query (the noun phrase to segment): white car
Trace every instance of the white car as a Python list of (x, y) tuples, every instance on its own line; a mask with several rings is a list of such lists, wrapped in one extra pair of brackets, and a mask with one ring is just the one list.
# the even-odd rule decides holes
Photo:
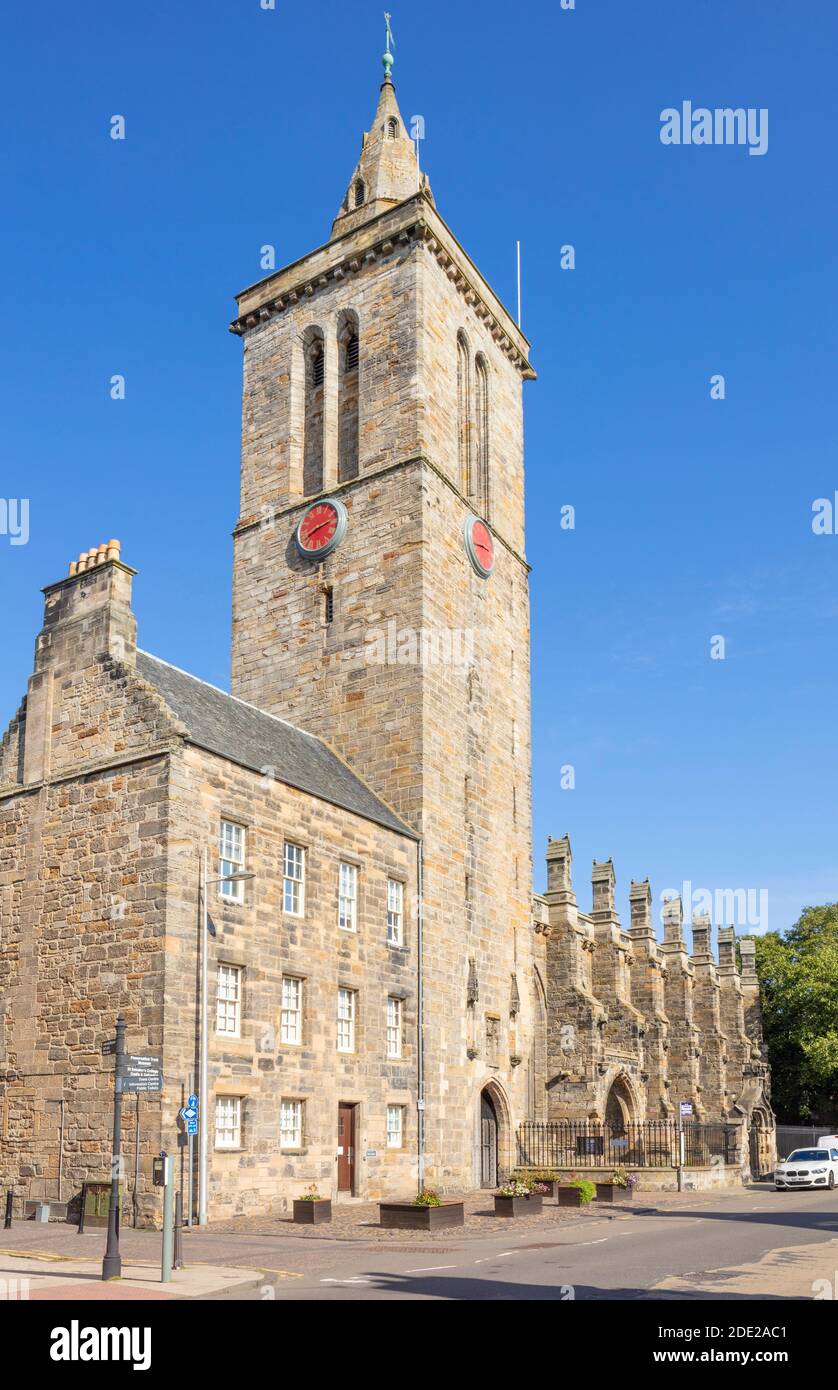
[(775, 1172), (775, 1189), (779, 1191), (800, 1187), (824, 1187), (832, 1190), (838, 1181), (838, 1147), (801, 1148), (793, 1151), (787, 1159), (777, 1165)]

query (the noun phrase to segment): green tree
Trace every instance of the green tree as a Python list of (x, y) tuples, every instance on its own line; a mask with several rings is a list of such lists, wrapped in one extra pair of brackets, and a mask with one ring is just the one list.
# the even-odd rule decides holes
[(838, 902), (804, 909), (797, 923), (783, 934), (773, 932), (755, 938), (757, 970), (761, 986), (764, 1032), (772, 1073), (772, 1100), (779, 1119), (790, 1124), (801, 1119), (832, 1124), (838, 1116)]

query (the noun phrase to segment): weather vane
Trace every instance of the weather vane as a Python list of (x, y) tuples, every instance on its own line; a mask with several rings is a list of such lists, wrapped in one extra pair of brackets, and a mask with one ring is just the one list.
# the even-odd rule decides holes
[(391, 44), (394, 49), (395, 44), (390, 23), (392, 15), (386, 11), (384, 15), (386, 27), (386, 51), (382, 59), (385, 72), (385, 81), (391, 80), (391, 71), (393, 63), (393, 56), (391, 50)]

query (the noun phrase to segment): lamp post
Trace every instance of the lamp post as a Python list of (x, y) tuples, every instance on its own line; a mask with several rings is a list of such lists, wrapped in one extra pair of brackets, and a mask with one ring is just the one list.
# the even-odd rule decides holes
[(208, 890), (210, 886), (226, 883), (243, 882), (255, 878), (254, 873), (240, 872), (208, 879), (208, 854), (205, 848), (202, 855), (200, 893), (201, 941), (199, 1023), (200, 1039), (199, 1074), (199, 1162), (198, 1185), (198, 1225), (207, 1225), (208, 1153), (208, 994), (208, 947), (209, 925)]

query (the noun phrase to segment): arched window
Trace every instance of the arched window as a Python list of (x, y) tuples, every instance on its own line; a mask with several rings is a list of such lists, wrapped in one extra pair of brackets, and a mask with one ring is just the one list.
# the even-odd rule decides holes
[(476, 456), (472, 490), (470, 494), (476, 509), (482, 516), (488, 518), (489, 508), (489, 390), (488, 364), (483, 354), (478, 354), (475, 365)]
[(471, 382), (470, 353), (467, 338), (461, 330), (457, 336), (457, 365), (458, 417), (457, 421), (458, 439), (459, 485), (461, 490), (466, 496), (470, 496), (471, 478)]
[(304, 341), (305, 387), (304, 439), (303, 464), (303, 491), (306, 496), (322, 491), (323, 486), (324, 402), (325, 370), (324, 342), (322, 329), (312, 328), (307, 331)]
[(360, 355), (358, 319), (354, 311), (348, 310), (341, 315), (338, 327), (340, 373), (338, 387), (338, 480), (343, 481), (357, 478), (359, 469), (359, 417)]
[(389, 139), (396, 139), (398, 134), (398, 121), (392, 117), (388, 120), (387, 127), (387, 135)]
[(364, 181), (362, 178), (357, 178), (354, 184), (354, 206), (357, 208), (362, 206), (365, 202), (366, 192)]

